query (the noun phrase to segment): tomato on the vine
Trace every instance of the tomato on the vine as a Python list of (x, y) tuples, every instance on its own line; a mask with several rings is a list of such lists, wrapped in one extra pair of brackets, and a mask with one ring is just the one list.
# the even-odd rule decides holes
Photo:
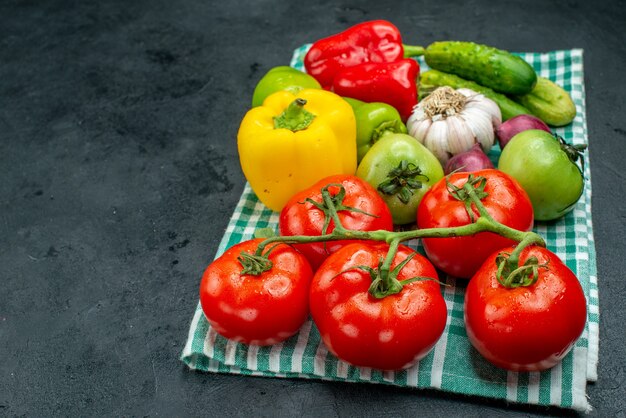
[[(308, 317), (308, 294), (313, 272), (306, 258), (287, 244), (270, 244), (266, 250), (270, 252), (265, 260), (254, 260), (254, 254), (263, 239), (253, 239), (235, 245), (211, 263), (204, 272), (200, 287), (200, 300), (203, 311), (209, 323), (220, 335), (238, 342), (257, 345), (271, 345), (286, 339), (296, 333)], [(244, 272), (244, 264), (252, 268), (260, 268), (260, 274)]]
[[(515, 371), (541, 371), (552, 367), (562, 360), (583, 332), (586, 320), (586, 300), (581, 286), (576, 276), (555, 254), (543, 247), (529, 246), (522, 251), (519, 258), (519, 265), (523, 265), (530, 257), (536, 257), (538, 267), (532, 283), (526, 286), (506, 287), (497, 279), (497, 268), (496, 259), (500, 250), (489, 257), (468, 284), (465, 295), (464, 314), (467, 333), (471, 344), (489, 361), (499, 367)], [(513, 247), (504, 250), (510, 253)]]
[[(374, 281), (368, 269), (376, 269), (387, 254), (390, 245), (384, 243), (360, 241), (347, 245), (328, 257), (316, 272), (311, 285), (310, 300), (311, 315), (328, 350), (337, 357), (353, 365), (386, 370), (396, 370), (408, 367), (428, 354), (442, 334), (446, 324), (447, 310), (441, 291), (436, 270), (428, 260), (408, 247), (400, 245), (391, 265), (391, 271), (409, 257), (413, 257), (398, 271), (397, 280), (404, 285), (399, 292), (378, 299), (368, 291)], [(410, 281), (411, 277), (421, 279)]]
[[(462, 188), (471, 174), (475, 179), (482, 177), (486, 179), (484, 187), (480, 192), (481, 200), (487, 211), (495, 220), (509, 227), (522, 231), (531, 231), (533, 224), (533, 209), (527, 194), (512, 177), (496, 169), (477, 170), (472, 173), (458, 172), (445, 177), (430, 188), (423, 198), (418, 208), (417, 217), (417, 224), (420, 229), (454, 227), (465, 225), (472, 223), (466, 204), (451, 192), (449, 189)], [(445, 238), (424, 238), (422, 242), (427, 256), (434, 265), (446, 273), (459, 278), (470, 278), (478, 269), (486, 258), (495, 251), (513, 244), (513, 240), (505, 238), (493, 232), (480, 232), (475, 235)], [(479, 215), (474, 205), (470, 206), (475, 220)]]
[[(347, 229), (363, 231), (385, 230), (393, 231), (393, 220), (389, 209), (383, 200), (374, 188), (364, 180), (352, 175), (335, 175), (323, 179), (306, 189), (293, 196), (282, 209), (279, 219), (279, 232), (281, 236), (292, 236), (296, 235), (317, 236), (332, 232), (334, 228), (334, 222), (326, 211), (322, 196), (322, 189), (327, 186), (336, 207), (338, 217), (342, 225)], [(328, 255), (345, 245), (348, 241), (329, 241), (312, 243), (294, 244), (297, 249), (305, 255), (315, 270)], [(343, 186), (343, 192), (339, 186)]]

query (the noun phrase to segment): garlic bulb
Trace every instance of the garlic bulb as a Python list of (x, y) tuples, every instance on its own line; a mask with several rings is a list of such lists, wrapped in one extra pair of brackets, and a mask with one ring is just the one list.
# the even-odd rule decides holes
[(495, 102), (481, 94), (465, 88), (455, 90), (449, 87), (439, 87), (414, 107), (412, 113), (407, 122), (408, 133), (429, 149), (440, 161), (444, 165), (452, 156), (471, 149), (474, 144), (478, 143), (486, 154), (496, 141), (495, 131), (501, 123), (501, 111)]

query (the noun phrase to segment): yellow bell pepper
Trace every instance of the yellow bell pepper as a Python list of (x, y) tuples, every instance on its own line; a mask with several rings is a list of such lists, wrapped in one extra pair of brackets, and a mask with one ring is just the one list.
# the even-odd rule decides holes
[(279, 91), (268, 96), (261, 106), (253, 108), (247, 112), (242, 121), (238, 133), (238, 149), (242, 170), (251, 187), (261, 202), (274, 211), (280, 211), (286, 203), (295, 193), (308, 187), (324, 177), (337, 174), (354, 174), (356, 170), (356, 123), (352, 108), (343, 98), (329, 91), (317, 89), (305, 89), (298, 92), (297, 96), (287, 91)]

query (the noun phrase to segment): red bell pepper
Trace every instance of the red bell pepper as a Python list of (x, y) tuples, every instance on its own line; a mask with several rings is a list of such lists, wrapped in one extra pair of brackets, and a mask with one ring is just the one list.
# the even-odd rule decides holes
[(357, 24), (342, 32), (317, 41), (311, 46), (304, 59), (305, 71), (313, 76), (325, 89), (329, 89), (333, 84), (333, 79), (338, 72), (346, 68), (369, 62), (378, 63), (393, 62), (405, 57), (405, 47), (410, 49), (410, 55), (420, 54), (420, 49), (423, 54), (423, 48), (409, 47), (402, 44), (401, 35), (397, 27), (385, 20), (375, 20)]
[(332, 87), (333, 91), (341, 96), (353, 98), (366, 102), (381, 102), (386, 103), (396, 108), (405, 123), (418, 101), (417, 80), (419, 73), (419, 65), (414, 59), (401, 59), (394, 62), (375, 63), (369, 62), (346, 68), (335, 75)]

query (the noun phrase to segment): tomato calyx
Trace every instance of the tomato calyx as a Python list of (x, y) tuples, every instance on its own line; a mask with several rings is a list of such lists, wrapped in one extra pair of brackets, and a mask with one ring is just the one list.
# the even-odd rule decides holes
[(497, 266), (496, 278), (501, 285), (507, 288), (527, 287), (535, 284), (539, 276), (539, 268), (547, 268), (548, 263), (540, 264), (536, 256), (530, 256), (520, 267), (517, 260), (511, 261), (511, 253), (503, 252), (497, 255), (495, 262)]
[(273, 267), (273, 262), (269, 259), (269, 255), (273, 249), (280, 244), (275, 244), (268, 249), (263, 253), (259, 254), (255, 253), (241, 252), (237, 258), (237, 259), (242, 266), (241, 275), (252, 275), (257, 276), (269, 270)]
[[(466, 183), (459, 187), (449, 182), (449, 176), (446, 177), (446, 183), (448, 191), (452, 197), (464, 203), (467, 212), (470, 218), (471, 222), (475, 222), (475, 216), (471, 206), (475, 203), (476, 199), (481, 200), (489, 195), (484, 191), (487, 181), (485, 177), (480, 176), (476, 177), (472, 174), (469, 174)], [(476, 205), (481, 213), (481, 205)]]
[[(360, 209), (353, 207), (344, 205), (343, 201), (346, 195), (346, 191), (343, 185), (339, 183), (331, 183), (321, 189), (322, 202), (318, 202), (310, 198), (306, 198), (305, 201), (311, 204), (324, 213), (324, 223), (321, 231), (323, 235), (327, 234), (331, 219), (335, 222), (335, 229), (339, 229), (344, 230), (343, 226), (338, 218), (337, 213), (341, 211), (349, 211), (364, 214), (368, 216), (377, 217), (376, 215), (368, 213)], [(336, 194), (332, 195), (330, 189), (331, 187), (339, 188)]]
[(577, 165), (578, 160), (580, 160), (581, 164), (580, 170), (582, 175), (584, 172), (584, 155), (583, 153), (588, 146), (585, 144), (569, 144), (559, 135), (555, 134), (555, 138), (556, 138), (560, 145), (561, 150), (567, 155), (571, 162)]
[(402, 291), (404, 285), (417, 281), (428, 280), (438, 280), (428, 277), (423, 277), (419, 276), (406, 279), (401, 282), (397, 279), (398, 275), (405, 265), (411, 261), (417, 253), (412, 253), (399, 263), (394, 269), (390, 270), (386, 260), (393, 259), (397, 251), (397, 246), (392, 246), (385, 260), (380, 257), (377, 267), (373, 268), (366, 265), (356, 265), (337, 274), (339, 275), (356, 269), (368, 272), (372, 280), (372, 282), (367, 292), (373, 297), (377, 299), (382, 299), (388, 296), (399, 293)]
[(393, 270), (389, 272), (388, 270), (386, 275), (383, 266), (384, 262), (382, 258), (379, 261), (378, 266), (374, 268), (364, 265), (359, 265), (343, 271), (339, 274), (356, 269), (362, 270), (370, 274), (372, 282), (368, 290), (369, 294), (378, 299), (381, 299), (387, 296), (398, 293), (402, 290), (402, 284), (396, 278), (399, 271), (410, 260), (411, 256), (409, 256)]
[(379, 184), (377, 188), (381, 193), (388, 195), (396, 195), (401, 202), (405, 204), (408, 204), (414, 191), (423, 187), (423, 183), (417, 177), (424, 177), (426, 182), (430, 180), (426, 175), (422, 174), (420, 167), (403, 159), (400, 162), (397, 167), (391, 170), (387, 175), (387, 180)]
[(273, 267), (273, 263), (265, 256), (260, 256), (253, 254), (243, 252), (236, 258), (242, 266), (241, 275), (253, 275), (258, 276), (264, 272), (268, 271)]

